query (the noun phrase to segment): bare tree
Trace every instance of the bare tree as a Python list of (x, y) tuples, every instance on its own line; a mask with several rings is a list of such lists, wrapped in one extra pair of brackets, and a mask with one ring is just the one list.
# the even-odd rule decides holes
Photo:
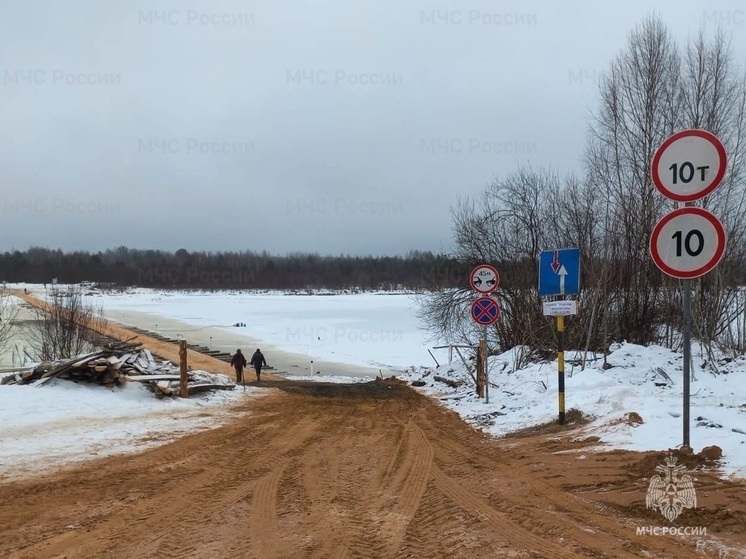
[(648, 254), (649, 235), (655, 223), (664, 212), (666, 200), (657, 193), (650, 176), (649, 167), (655, 150), (676, 128), (680, 58), (670, 33), (659, 19), (651, 17), (643, 22), (630, 34), (626, 48), (613, 62), (610, 69), (600, 82), (601, 104), (591, 123), (589, 144), (586, 153), (588, 181), (604, 198), (605, 212), (603, 238), (605, 258), (613, 271), (606, 275), (608, 300), (601, 307), (604, 320), (611, 326), (611, 337), (644, 344), (652, 339), (661, 320), (658, 300), (662, 278)]
[(0, 354), (4, 351), (13, 334), (15, 326), (14, 322), (18, 314), (18, 307), (14, 303), (8, 290), (3, 285), (0, 289)]
[(722, 263), (716, 270), (697, 281), (693, 307), (694, 323), (697, 334), (711, 352), (711, 342), (728, 340), (727, 332), (735, 319), (734, 310), (740, 307), (738, 299), (742, 297), (738, 273), (746, 264), (746, 192), (744, 158), (746, 154), (746, 90), (744, 73), (734, 66), (730, 52), (730, 45), (721, 30), (709, 42), (701, 31), (689, 44), (685, 52), (682, 74), (682, 104), (681, 115), (685, 127), (708, 129), (724, 142), (728, 155), (728, 171), (720, 187), (703, 201), (702, 205), (715, 213), (725, 225), (728, 239), (726, 254)]
[(744, 80), (731, 61), (729, 46), (721, 32), (709, 43), (702, 33), (688, 42), (681, 55), (665, 25), (657, 18), (651, 17), (644, 21), (631, 33), (625, 50), (617, 57), (600, 83), (601, 105), (594, 117), (586, 157), (588, 180), (605, 196), (604, 261), (609, 264), (601, 320), (611, 328), (610, 337), (643, 343), (659, 340), (672, 346), (678, 345), (681, 320), (681, 299), (678, 283), (662, 275), (653, 264), (648, 252), (650, 234), (656, 221), (674, 205), (656, 192), (650, 177), (649, 167), (655, 150), (670, 133), (685, 128), (707, 129), (722, 138), (729, 152), (729, 172), (722, 186), (702, 203), (725, 221), (729, 237), (728, 252), (719, 270), (698, 281), (694, 325), (704, 340), (714, 340), (728, 319), (724, 312), (731, 307), (736, 285), (728, 279), (745, 266), (746, 202), (744, 195)]
[[(554, 334), (550, 323), (543, 316), (535, 287), (537, 259), (542, 250), (573, 246), (582, 248), (581, 306), (567, 343), (587, 349), (605, 349), (613, 341), (625, 340), (644, 344), (660, 340), (675, 348), (681, 341), (681, 294), (678, 283), (660, 273), (649, 255), (649, 239), (656, 221), (675, 206), (654, 189), (649, 169), (655, 150), (669, 135), (682, 128), (706, 128), (723, 139), (729, 154), (729, 171), (722, 186), (702, 202), (724, 220), (729, 238), (727, 253), (719, 269), (696, 283), (695, 329), (703, 340), (727, 340), (746, 347), (746, 326), (734, 332), (731, 326), (740, 309), (746, 308), (746, 295), (738, 288), (746, 269), (746, 188), (744, 181), (746, 82), (743, 72), (732, 64), (728, 44), (721, 32), (709, 42), (702, 34), (690, 41), (682, 53), (660, 19), (648, 17), (630, 33), (627, 44), (600, 82), (600, 104), (592, 120), (585, 157), (586, 176), (561, 178), (554, 172), (525, 168), (493, 182), (479, 198), (460, 201), (452, 213), (457, 258), (467, 264), (492, 263), (502, 272), (498, 295), (504, 313), (491, 331), (498, 350), (526, 344), (541, 349), (551, 344)], [(424, 323), (447, 340), (477, 339), (467, 311), (473, 295), (467, 290), (438, 292), (420, 307)]]
[(36, 318), (35, 323), (28, 332), (31, 347), (40, 359), (49, 360), (69, 358), (91, 350), (93, 337), (104, 328), (105, 322), (102, 311), (85, 302), (81, 287), (70, 286), (63, 290), (55, 289), (43, 308), (35, 308)]
[[(546, 349), (554, 346), (554, 331), (551, 323), (542, 315), (541, 302), (536, 290), (538, 257), (541, 251), (582, 238), (585, 247), (593, 244), (593, 220), (584, 208), (592, 206), (591, 202), (573, 205), (581, 195), (581, 186), (574, 177), (563, 179), (554, 172), (525, 168), (494, 181), (479, 198), (461, 200), (452, 211), (456, 244), (455, 258), (471, 266), (485, 262), (497, 266), (500, 273), (500, 289), (495, 293), (502, 310), (499, 320), (487, 332), (493, 351), (504, 351), (520, 345)], [(440, 340), (475, 345), (482, 334), (482, 328), (474, 323), (468, 309), (474, 298), (473, 291), (448, 289), (420, 298), (419, 316), (423, 324)], [(556, 212), (562, 212), (565, 207), (573, 218), (564, 224), (556, 219)]]

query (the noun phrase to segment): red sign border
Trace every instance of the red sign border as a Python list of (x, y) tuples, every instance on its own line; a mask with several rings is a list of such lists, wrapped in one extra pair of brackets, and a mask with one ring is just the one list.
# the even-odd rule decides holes
[[(501, 311), (498, 300), (488, 296), (478, 297), (472, 304), (471, 307), (471, 317), (478, 325), (483, 326), (491, 326), (500, 319)], [(496, 316), (488, 323), (483, 323), (478, 321), (475, 317), (474, 310), (477, 304), (481, 301), (485, 299), (489, 301), (494, 304), (497, 310)]]
[[(470, 285), (473, 290), (481, 294), (488, 294), (494, 292), (497, 288), (501, 279), (497, 270), (494, 266), (487, 264), (481, 264), (474, 267), (471, 272), (469, 278)], [(489, 268), (494, 272), (496, 279), (495, 285), (488, 291), (481, 291), (474, 285), (473, 278), (477, 270), (482, 268)]]
[[(661, 218), (656, 224), (651, 234), (649, 248), (653, 261), (659, 269), (668, 275), (680, 279), (693, 279), (701, 276), (709, 272), (719, 263), (723, 256), (725, 251), (727, 238), (723, 224), (714, 214), (702, 208), (694, 206), (688, 206), (670, 212)], [(718, 235), (718, 248), (713, 257), (708, 263), (697, 269), (687, 272), (683, 272), (670, 267), (664, 263), (657, 250), (656, 240), (664, 226), (672, 219), (684, 214), (697, 214), (711, 222), (715, 228)]]
[[(653, 182), (658, 191), (666, 197), (675, 201), (682, 202), (690, 202), (698, 200), (706, 196), (715, 190), (721, 183), (726, 171), (727, 163), (727, 157), (724, 145), (718, 137), (708, 131), (699, 129), (688, 129), (676, 133), (668, 137), (659, 147), (656, 151), (653, 158), (650, 169)], [(658, 164), (666, 149), (675, 142), (683, 138), (692, 136), (706, 139), (715, 147), (719, 157), (720, 163), (720, 167), (715, 178), (708, 187), (696, 194), (684, 196), (672, 192), (665, 187), (658, 173)]]

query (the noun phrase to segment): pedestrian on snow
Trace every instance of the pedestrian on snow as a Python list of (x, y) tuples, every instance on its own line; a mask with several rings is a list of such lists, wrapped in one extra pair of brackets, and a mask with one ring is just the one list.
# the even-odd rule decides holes
[(247, 364), (245, 357), (242, 353), (240, 349), (237, 349), (237, 352), (233, 355), (231, 360), (231, 364), (234, 368), (236, 372), (237, 383), (243, 383), (243, 370)]
[(260, 375), (262, 366), (266, 367), (267, 365), (264, 355), (261, 352), (258, 348), (253, 355), (250, 364), (254, 367), (256, 374), (258, 383), (260, 380)]

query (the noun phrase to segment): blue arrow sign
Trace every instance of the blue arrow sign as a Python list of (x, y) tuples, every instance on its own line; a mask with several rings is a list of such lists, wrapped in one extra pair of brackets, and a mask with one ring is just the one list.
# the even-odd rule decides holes
[(540, 296), (575, 295), (579, 293), (580, 281), (580, 250), (576, 248), (543, 251), (540, 255), (539, 262), (539, 280), (538, 291)]

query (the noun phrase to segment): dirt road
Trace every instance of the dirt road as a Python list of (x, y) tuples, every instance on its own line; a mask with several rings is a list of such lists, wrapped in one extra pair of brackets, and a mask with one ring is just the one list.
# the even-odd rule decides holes
[(265, 383), (273, 393), (238, 410), (235, 424), (186, 437), (140, 454), (115, 457), (24, 481), (0, 484), (0, 557), (11, 559), (190, 558), (220, 559), (351, 558), (662, 558), (743, 557), (733, 550), (719, 555), (720, 538), (729, 546), (746, 544), (746, 499), (743, 485), (724, 482), (705, 472), (695, 474), (699, 508), (683, 512), (674, 525), (707, 528), (707, 537), (637, 534), (638, 528), (671, 526), (659, 513), (645, 509), (647, 483), (663, 455), (616, 452), (595, 454), (586, 450), (594, 441), (572, 442), (581, 430), (580, 420), (575, 426), (548, 426), (496, 440), (468, 427), (453, 413), (395, 380), (353, 385), (334, 385), (276, 380)]

